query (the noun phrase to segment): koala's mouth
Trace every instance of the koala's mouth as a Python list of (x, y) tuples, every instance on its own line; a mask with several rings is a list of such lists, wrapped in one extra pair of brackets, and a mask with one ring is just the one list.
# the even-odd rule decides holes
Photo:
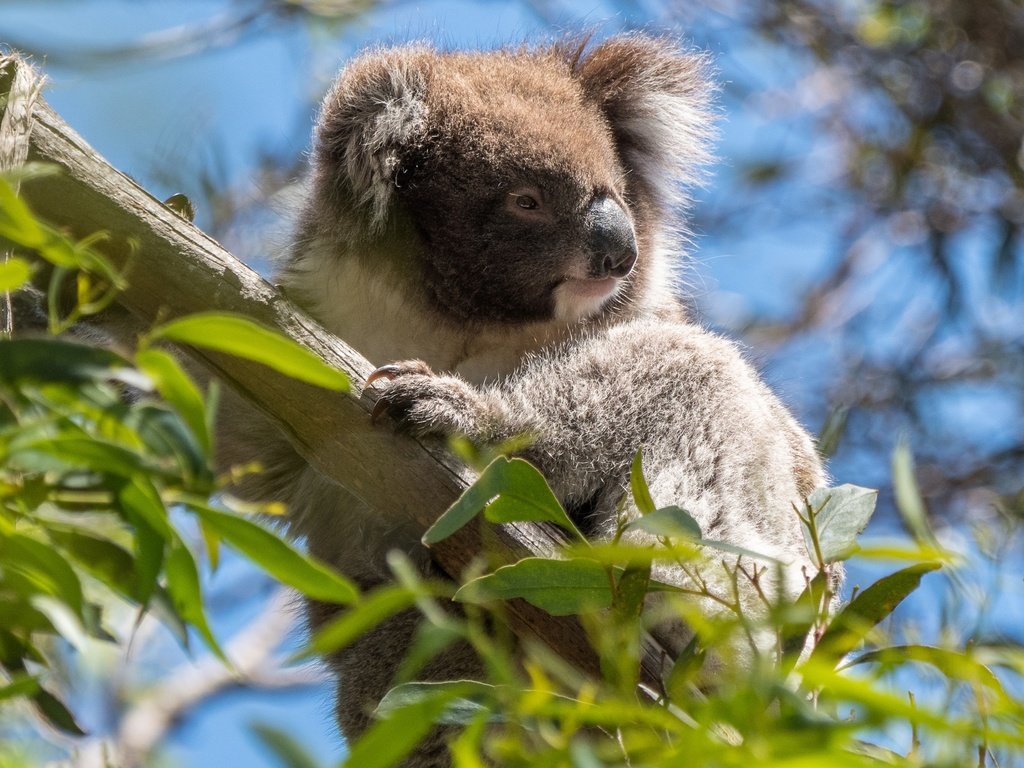
[(586, 278), (566, 277), (554, 290), (554, 312), (556, 319), (571, 322), (585, 318), (598, 312), (619, 290), (623, 282), (622, 278), (610, 276), (599, 278)]

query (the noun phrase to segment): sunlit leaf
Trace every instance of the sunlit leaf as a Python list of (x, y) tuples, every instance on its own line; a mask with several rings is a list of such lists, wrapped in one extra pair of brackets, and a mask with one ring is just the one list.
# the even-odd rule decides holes
[(499, 456), (483, 471), (478, 479), (460, 497), (424, 534), (423, 543), (429, 546), (443, 540), (468, 523), (482, 510), (489, 521), (499, 523), (522, 521), (543, 521), (552, 522), (571, 532), (580, 540), (584, 538), (569, 518), (542, 475), (528, 462), (517, 458), (509, 459)]
[(193, 382), (174, 358), (164, 351), (150, 348), (139, 352), (136, 356), (136, 362), (140, 369), (150, 377), (159, 393), (176, 411), (188, 426), (204, 452), (211, 451), (211, 437), (207, 427), (206, 407), (201, 394)]
[(458, 695), (457, 689), (445, 689), (435, 695), (394, 711), (387, 718), (373, 723), (367, 731), (352, 744), (349, 754), (343, 765), (347, 768), (389, 768), (398, 764), (430, 731), (438, 719), (446, 710), (451, 700)]
[(317, 630), (309, 642), (309, 647), (300, 657), (304, 657), (314, 654), (326, 654), (340, 650), (377, 625), (414, 604), (418, 593), (401, 586), (388, 586), (375, 591), (369, 595), (357, 605), (350, 608)]
[[(857, 536), (864, 530), (874, 511), (877, 499), (877, 491), (849, 484), (845, 484), (834, 488), (820, 488), (813, 491), (807, 500), (813, 515), (813, 525), (817, 535), (817, 543), (825, 564), (832, 563), (846, 558), (857, 549)], [(816, 558), (816, 550), (810, 527), (806, 523), (802, 527), (806, 547), (812, 558)]]
[(655, 505), (650, 493), (643, 471), (642, 460), (642, 451), (638, 451), (632, 460), (630, 475), (630, 486), (635, 505), (642, 515), (646, 515), (655, 511)]
[(181, 617), (198, 631), (206, 644), (215, 655), (226, 662), (226, 658), (211, 631), (206, 618), (197, 568), (192, 555), (184, 545), (178, 544), (170, 549), (165, 566), (168, 593), (171, 598), (174, 608)]
[(675, 505), (649, 511), (644, 516), (633, 521), (626, 527), (626, 531), (639, 530), (655, 536), (671, 538), (680, 538), (700, 541), (702, 534), (699, 524), (684, 510)]
[(812, 654), (811, 661), (817, 663), (827, 661), (834, 663), (851, 651), (864, 639), (873, 627), (890, 615), (901, 602), (918, 587), (924, 575), (939, 568), (939, 563), (918, 563), (882, 578), (861, 592), (834, 618)]
[[(448, 699), (448, 705), (436, 719), (434, 723), (450, 725), (465, 725), (490, 709), (484, 702), (494, 695), (495, 686), (481, 682), (466, 680), (404, 683), (390, 689), (380, 701), (374, 711), (374, 718), (388, 718), (405, 708), (441, 697)], [(492, 718), (492, 722), (499, 722), (501, 718)]]
[(320, 765), (295, 736), (277, 727), (264, 723), (254, 723), (249, 727), (270, 754), (274, 756), (285, 768), (316, 768)]
[(11, 257), (4, 261), (0, 261), (0, 292), (4, 292), (16, 290), (26, 283), (31, 276), (31, 269), (29, 264), (22, 259), (15, 257)]
[(326, 566), (301, 553), (279, 537), (253, 522), (229, 513), (222, 512), (197, 504), (191, 506), (209, 529), (213, 530), (231, 546), (280, 581), (297, 589), (308, 597), (325, 602), (348, 604), (358, 600), (358, 591), (349, 581)]
[(566, 560), (555, 560), (543, 558), (526, 558), (513, 564), (501, 567), (493, 573), (469, 581), (458, 590), (454, 599), (462, 602), (479, 603), (520, 598), (554, 615), (576, 614), (609, 607), (612, 603), (613, 594), (608, 572), (597, 561), (581, 558)]
[(896, 499), (897, 508), (907, 528), (918, 542), (926, 544), (934, 544), (935, 538), (930, 527), (926, 508), (916, 481), (913, 458), (908, 443), (900, 441), (894, 451), (892, 461), (893, 488)]
[(320, 357), (294, 341), (241, 316), (222, 313), (209, 312), (190, 315), (164, 324), (151, 332), (151, 338), (171, 341), (230, 354), (263, 364), (293, 378), (332, 390), (348, 391), (348, 378), (344, 373), (325, 364)]

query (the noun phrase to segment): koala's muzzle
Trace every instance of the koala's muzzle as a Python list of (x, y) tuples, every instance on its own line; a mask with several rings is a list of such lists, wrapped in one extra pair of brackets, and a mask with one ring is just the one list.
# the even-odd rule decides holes
[(585, 225), (591, 253), (590, 276), (594, 278), (615, 277), (620, 278), (628, 275), (636, 262), (637, 254), (637, 243), (632, 223), (620, 205), (607, 196), (598, 196), (590, 205), (586, 215)]

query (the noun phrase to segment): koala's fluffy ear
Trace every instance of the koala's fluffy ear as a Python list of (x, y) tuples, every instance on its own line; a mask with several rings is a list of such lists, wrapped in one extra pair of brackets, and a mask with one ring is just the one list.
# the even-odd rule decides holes
[(712, 91), (708, 74), (709, 65), (706, 56), (681, 50), (669, 40), (635, 34), (612, 37), (576, 59), (572, 68), (587, 96), (604, 111), (619, 147), (621, 158), (629, 170), (640, 178), (662, 204), (677, 202), (682, 186), (700, 183), (701, 167), (710, 160), (708, 144), (714, 132), (714, 117), (710, 106)]
[(363, 54), (348, 65), (323, 102), (315, 136), (314, 153), (320, 182), (349, 192), (356, 204), (368, 210), (370, 229), (378, 228), (385, 220), (403, 154), (415, 146), (426, 132), (427, 108), (425, 97), (427, 85), (426, 61), (435, 53), (428, 48), (408, 46)]

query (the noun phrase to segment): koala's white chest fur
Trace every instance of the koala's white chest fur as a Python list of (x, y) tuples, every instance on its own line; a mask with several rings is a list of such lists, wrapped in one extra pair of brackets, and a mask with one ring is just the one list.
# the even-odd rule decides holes
[(457, 327), (424, 310), (401, 289), (397, 283), (379, 270), (372, 270), (355, 258), (341, 257), (313, 248), (294, 263), (286, 278), (286, 286), (328, 330), (340, 337), (376, 365), (407, 359), (421, 359), (438, 372), (454, 372), (473, 384), (482, 384), (504, 378), (519, 366), (525, 355), (565, 338), (570, 334), (573, 324), (557, 321), (509, 327)]

